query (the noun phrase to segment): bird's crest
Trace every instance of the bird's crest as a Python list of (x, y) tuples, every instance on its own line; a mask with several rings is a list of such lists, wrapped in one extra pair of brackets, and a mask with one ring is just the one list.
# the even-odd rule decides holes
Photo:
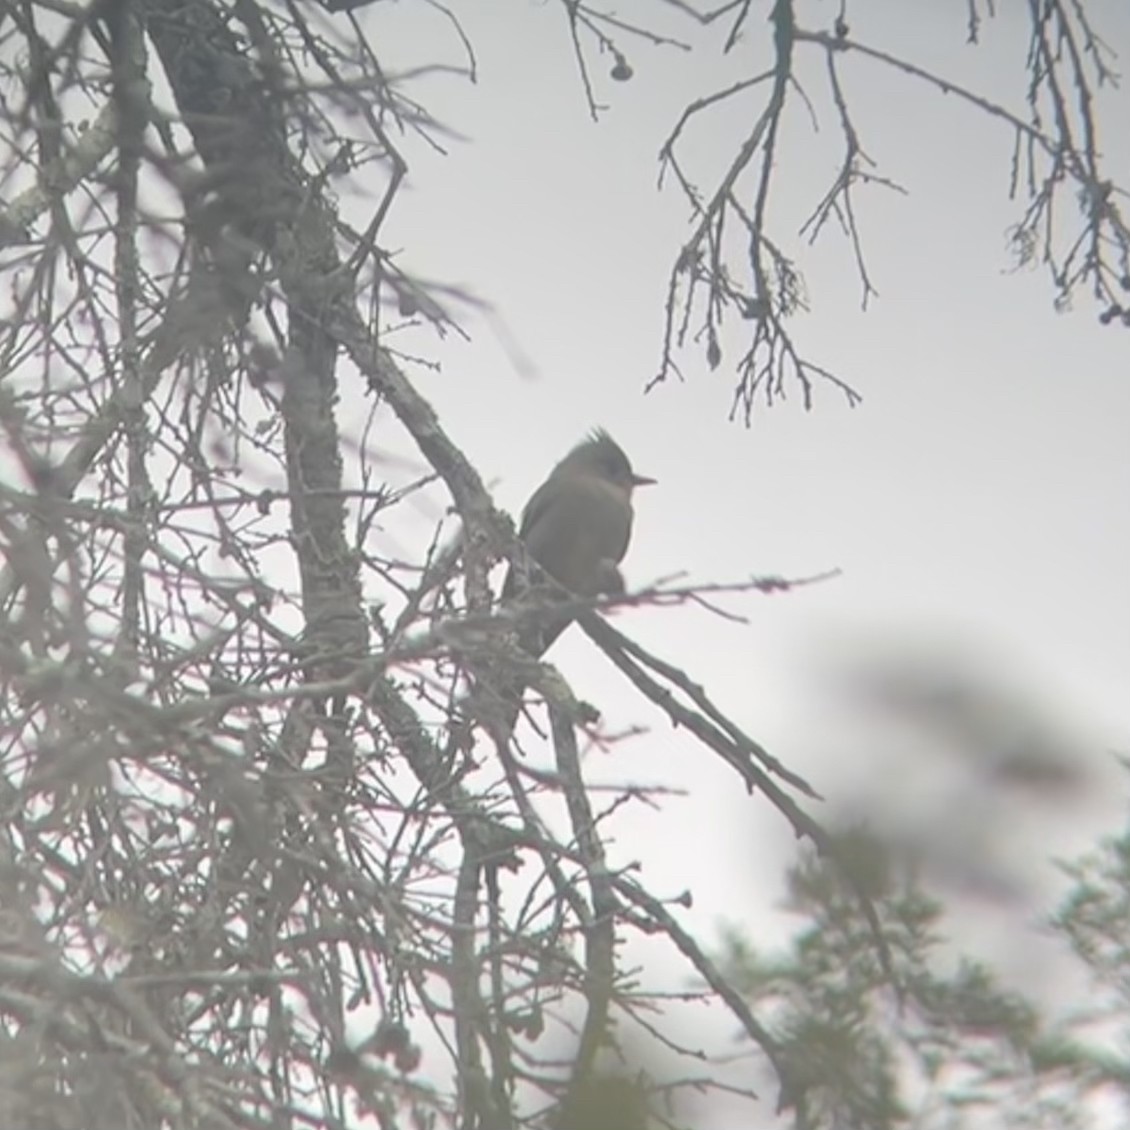
[(570, 454), (582, 453), (593, 456), (597, 459), (610, 465), (618, 465), (630, 473), (630, 462), (624, 451), (604, 428), (595, 428), (589, 433), (588, 437), (575, 447)]

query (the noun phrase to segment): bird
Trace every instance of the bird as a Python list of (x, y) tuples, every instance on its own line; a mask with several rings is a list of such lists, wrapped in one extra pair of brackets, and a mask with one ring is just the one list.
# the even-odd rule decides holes
[[(552, 608), (557, 603), (623, 593), (625, 586), (618, 567), (627, 550), (633, 526), (632, 496), (635, 488), (656, 483), (654, 479), (636, 473), (623, 450), (604, 429), (596, 429), (564, 456), (529, 500), (522, 513), (519, 531), (526, 558), (510, 565), (501, 594), (502, 605), (516, 609), (514, 634), (520, 649), (537, 661), (572, 621), (577, 612)], [(474, 685), (458, 713), (462, 721), (485, 721), (496, 741), (509, 739), (519, 714), (526, 678), (514, 671), (475, 674)], [(458, 747), (467, 750), (470, 731), (461, 726)]]
[[(624, 451), (604, 429), (597, 429), (561, 459), (529, 500), (522, 514), (518, 535), (530, 559), (555, 586), (536, 576), (537, 570), (512, 564), (503, 586), (503, 603), (511, 602), (530, 591), (542, 590), (555, 599), (566, 599), (568, 594), (581, 599), (623, 593), (624, 583), (618, 567), (627, 552), (633, 521), (632, 496), (637, 487), (654, 484), (656, 480), (636, 473)], [(540, 658), (573, 619), (569, 614), (532, 623), (518, 630), (518, 643), (534, 658)]]

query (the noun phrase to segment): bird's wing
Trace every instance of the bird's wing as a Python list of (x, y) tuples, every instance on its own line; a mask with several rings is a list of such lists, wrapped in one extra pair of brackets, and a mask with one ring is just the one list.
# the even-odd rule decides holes
[[(552, 493), (549, 488), (551, 480), (547, 480), (532, 495), (522, 512), (518, 537), (524, 544), (528, 544), (530, 532), (544, 516), (551, 501)], [(512, 599), (520, 589), (524, 587), (522, 571), (512, 565), (508, 570), (504, 582), (502, 593), (503, 599)]]
[(532, 530), (545, 515), (552, 502), (555, 484), (552, 475), (536, 490), (527, 503), (522, 513), (519, 534), (520, 539), (525, 541)]

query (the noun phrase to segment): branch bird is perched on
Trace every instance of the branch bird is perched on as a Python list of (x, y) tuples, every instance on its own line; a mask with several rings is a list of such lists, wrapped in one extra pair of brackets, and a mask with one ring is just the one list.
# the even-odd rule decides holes
[[(523, 512), (519, 535), (531, 560), (556, 584), (578, 598), (623, 593), (624, 583), (618, 568), (629, 544), (633, 519), (632, 496), (634, 488), (656, 481), (635, 473), (625, 453), (606, 431), (598, 430), (571, 450), (556, 466), (528, 502)], [(528, 653), (538, 659), (568, 625), (572, 617), (566, 615), (547, 622), (543, 620), (519, 631), (519, 642)], [(532, 571), (512, 567), (504, 583), (503, 600), (512, 600), (528, 588), (538, 589), (537, 578), (529, 575)], [(541, 587), (551, 594), (553, 589), (543, 581)]]

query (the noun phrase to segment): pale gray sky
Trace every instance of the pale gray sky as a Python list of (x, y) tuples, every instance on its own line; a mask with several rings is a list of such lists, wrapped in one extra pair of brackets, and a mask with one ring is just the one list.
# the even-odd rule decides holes
[[(514, 515), (554, 461), (593, 425), (606, 426), (658, 485), (641, 494), (625, 574), (637, 585), (679, 572), (703, 582), (842, 568), (842, 578), (795, 594), (727, 600), (750, 621), (736, 626), (696, 608), (628, 610), (615, 623), (688, 671), (749, 732), (826, 793), (830, 809), (898, 810), (925, 824), (975, 803), (979, 820), (1023, 829), (1023, 847), (1010, 862), (1032, 883), (1049, 853), (1076, 850), (1121, 817), (1125, 787), (1107, 751), (1130, 750), (1130, 444), (1130, 333), (1101, 326), (1081, 295), (1077, 313), (1054, 314), (1050, 281), (1039, 270), (1012, 274), (1004, 233), (1020, 207), (1006, 198), (1011, 135), (953, 98), (857, 62), (844, 76), (864, 148), (910, 194), (864, 193), (857, 203), (869, 269), (881, 296), (864, 315), (847, 241), (830, 229), (814, 250), (792, 237), (837, 170), (839, 136), (821, 88), (812, 85), (822, 130), (816, 135), (796, 105), (776, 167), (779, 228), (806, 273), (812, 310), (791, 325), (800, 347), (854, 385), (865, 399), (852, 411), (832, 387), (818, 388), (815, 410), (803, 412), (798, 395), (745, 426), (728, 422), (731, 372), (684, 355), (685, 381), (642, 392), (658, 365), (666, 278), (687, 229), (685, 204), (674, 189), (656, 192), (657, 152), (685, 102), (769, 64), (767, 26), (755, 11), (748, 40), (723, 60), (718, 36), (695, 35), (696, 53), (632, 46), (633, 81), (607, 82), (608, 59), (594, 65), (598, 96), (610, 106), (598, 125), (589, 119), (562, 14), (556, 4), (452, 4), (477, 50), (479, 84), (434, 75), (412, 89), (433, 113), (463, 136), (443, 158), (406, 138), (410, 188), (397, 202), (386, 239), (411, 274), (460, 285), (492, 305), (500, 326), (466, 312), (471, 344), (406, 336), (406, 346), (442, 359), (443, 371), (415, 377), (444, 423)], [(717, 759), (675, 736), (577, 632), (568, 634), (550, 656), (613, 725), (643, 724), (649, 732), (586, 764), (592, 779), (650, 781), (688, 790), (658, 811), (624, 809), (613, 824), (617, 860), (638, 859), (657, 894), (693, 888), (696, 907), (682, 916), (709, 942), (721, 917), (743, 921), (758, 941), (779, 939), (788, 924), (770, 914), (793, 843), (784, 823), (762, 798), (747, 798)], [(976, 777), (899, 729), (899, 718), (837, 691), (836, 673), (903, 645), (1019, 702), (1017, 726), (1036, 708), (1065, 750), (1086, 761), (1086, 787), (1044, 806), (985, 794)], [(1013, 5), (985, 25), (982, 47), (965, 47), (965, 3), (874, 3), (849, 14), (853, 36), (906, 56), (1023, 112), (1023, 16)], [(444, 15), (423, 5), (375, 4), (359, 13), (387, 67), (461, 58)], [(690, 148), (704, 190), (754, 119), (762, 93), (703, 122)], [(1101, 143), (1110, 174), (1130, 185), (1130, 96), (1125, 87), (1101, 101)], [(1125, 65), (1130, 56), (1130, 9), (1118, 0), (1096, 0), (1087, 9)], [(974, 940), (992, 954), (1015, 945), (1016, 907)], [(625, 19), (661, 12), (669, 30), (681, 27), (666, 5), (624, 3)], [(801, 4), (801, 22), (827, 26), (833, 4)]]

